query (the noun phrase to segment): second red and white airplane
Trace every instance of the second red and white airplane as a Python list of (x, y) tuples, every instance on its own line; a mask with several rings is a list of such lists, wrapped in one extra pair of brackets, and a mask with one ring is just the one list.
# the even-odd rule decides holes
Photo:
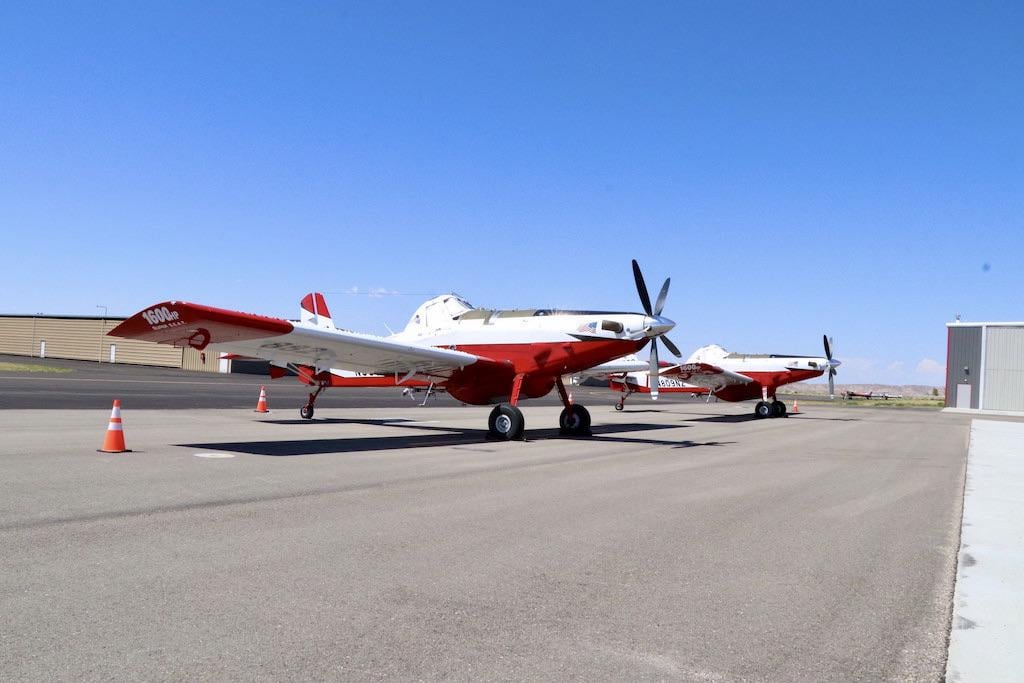
[(759, 399), (753, 411), (759, 417), (778, 417), (787, 415), (787, 408), (783, 402), (777, 399), (776, 392), (780, 386), (818, 377), (828, 372), (829, 394), (834, 398), (834, 378), (841, 361), (832, 358), (830, 339), (823, 335), (824, 357), (771, 354), (731, 353), (719, 345), (709, 345), (699, 348), (682, 365), (663, 367), (653, 377), (649, 371), (638, 368), (639, 361), (634, 358), (619, 359), (588, 370), (582, 375), (609, 379), (609, 388), (623, 393), (615, 409), (622, 410), (627, 397), (634, 393), (650, 393), (655, 400), (660, 393), (712, 394), (720, 399), (731, 402)]
[(488, 419), (488, 436), (499, 439), (522, 439), (525, 423), (518, 401), (543, 396), (557, 388), (564, 406), (558, 424), (565, 435), (590, 435), (590, 415), (584, 406), (573, 403), (561, 378), (651, 346), (648, 367), (656, 377), (659, 365), (657, 342), (659, 338), (675, 356), (681, 355), (665, 334), (676, 324), (661, 315), (670, 284), (667, 278), (653, 306), (638, 263), (633, 260), (633, 275), (644, 313), (535, 309), (505, 310), (478, 309), (452, 293), (423, 302), (402, 332), (384, 337), (336, 329), (322, 294), (312, 292), (302, 300), (300, 321), (292, 321), (177, 301), (157, 303), (127, 319), (109, 333), (113, 336), (146, 340), (204, 351), (211, 346), (218, 351), (268, 360), (282, 374), (288, 369), (296, 372), (302, 381), (317, 387), (300, 411), (303, 418), (312, 419), (317, 395), (330, 386), (410, 386), (442, 388), (458, 400), (473, 405), (495, 405)]

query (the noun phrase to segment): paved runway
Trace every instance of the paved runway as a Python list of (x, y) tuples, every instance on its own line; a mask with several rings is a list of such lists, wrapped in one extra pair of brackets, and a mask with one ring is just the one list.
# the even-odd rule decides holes
[(825, 407), (785, 420), (749, 420), (749, 405), (636, 402), (621, 414), (591, 401), (596, 436), (577, 440), (556, 437), (557, 406), (525, 404), (528, 443), (492, 443), (482, 439), (488, 408), (404, 405), (391, 408), (323, 409), (312, 424), (294, 419), (292, 409), (261, 417), (246, 409), (124, 410), (129, 455), (98, 454), (110, 403), (92, 410), (0, 410), (0, 548), (0, 679), (389, 680), (939, 680), (945, 659), (969, 417), (929, 412)]

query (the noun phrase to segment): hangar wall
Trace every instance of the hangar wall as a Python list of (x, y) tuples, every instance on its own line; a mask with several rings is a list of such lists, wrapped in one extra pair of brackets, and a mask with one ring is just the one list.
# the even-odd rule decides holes
[[(1024, 322), (958, 323), (947, 323), (948, 335), (946, 406), (984, 410), (1024, 412)], [(970, 395), (969, 406), (963, 404), (967, 391)]]
[(118, 318), (71, 316), (28, 316), (0, 315), (0, 354), (123, 363), (181, 368), (200, 371), (217, 372), (219, 367), (216, 351), (204, 355), (191, 348), (182, 349), (145, 341), (111, 337), (106, 334), (124, 319)]
[[(978, 387), (980, 380), (982, 345), (980, 327), (948, 327), (948, 345), (946, 391), (946, 406), (978, 409), (979, 401)], [(958, 405), (958, 399), (963, 403), (965, 390), (969, 395), (968, 405)]]
[(985, 349), (986, 359), (984, 380), (982, 394), (982, 406), (991, 409), (1017, 411), (1024, 411), (1024, 328), (1002, 327), (991, 327), (986, 330)]

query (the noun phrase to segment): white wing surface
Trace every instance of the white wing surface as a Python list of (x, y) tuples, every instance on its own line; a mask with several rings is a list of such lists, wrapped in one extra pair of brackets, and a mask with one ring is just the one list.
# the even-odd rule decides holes
[(113, 336), (145, 340), (182, 347), (187, 346), (201, 350), (215, 344), (217, 350), (269, 360), (279, 365), (294, 364), (308, 365), (320, 369), (336, 368), (376, 374), (400, 373), (445, 378), (460, 369), (473, 364), (494, 362), (475, 355), (455, 350), (416, 345), (376, 336), (320, 327), (307, 323), (296, 322), (183, 302), (169, 301), (152, 306), (127, 319), (109, 333)]
[(691, 385), (701, 387), (715, 391), (730, 385), (751, 383), (753, 379), (740, 373), (733, 372), (711, 364), (700, 362), (693, 362), (680, 365), (676, 368), (664, 371), (662, 374), (667, 377), (677, 378)]

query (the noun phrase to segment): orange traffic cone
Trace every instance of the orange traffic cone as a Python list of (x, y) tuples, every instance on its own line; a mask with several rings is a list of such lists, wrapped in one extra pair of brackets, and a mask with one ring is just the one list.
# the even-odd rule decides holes
[(270, 412), (267, 405), (267, 400), (265, 387), (261, 385), (260, 393), (258, 401), (257, 406), (254, 411), (260, 413), (268, 413)]
[(130, 452), (125, 446), (125, 442), (121, 415), (120, 410), (121, 405), (119, 399), (114, 399), (112, 410), (103, 444), (99, 452), (115, 453)]
[(795, 398), (794, 401), (792, 409), (790, 413), (796, 414), (800, 413), (798, 402)]

